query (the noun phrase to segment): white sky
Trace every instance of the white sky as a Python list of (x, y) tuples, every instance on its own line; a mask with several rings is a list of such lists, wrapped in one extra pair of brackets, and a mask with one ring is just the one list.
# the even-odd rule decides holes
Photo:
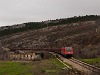
[(41, 21), (60, 18), (64, 18), (82, 15), (100, 15), (100, 0), (0, 0), (0, 26), (10, 25), (22, 23), (28, 22)]

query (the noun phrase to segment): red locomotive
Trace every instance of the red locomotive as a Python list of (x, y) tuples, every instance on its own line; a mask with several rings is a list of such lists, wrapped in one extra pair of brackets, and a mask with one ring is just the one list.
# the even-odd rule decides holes
[(61, 54), (66, 57), (72, 57), (73, 53), (73, 48), (71, 47), (65, 47), (61, 48)]

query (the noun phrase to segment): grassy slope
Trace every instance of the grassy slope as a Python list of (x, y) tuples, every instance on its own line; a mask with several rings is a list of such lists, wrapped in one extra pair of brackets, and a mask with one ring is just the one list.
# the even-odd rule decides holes
[(98, 67), (100, 67), (100, 58), (93, 58), (91, 59), (83, 59), (84, 62), (94, 65)]
[(0, 75), (31, 75), (30, 70), (32, 68), (32, 64), (27, 63), (13, 62), (0, 62)]
[(35, 62), (30, 62), (24, 63), (26, 62), (0, 62), (0, 75), (41, 75), (39, 74), (48, 75), (54, 75), (58, 74), (59, 75), (59, 73), (63, 70), (61, 69), (65, 66), (56, 59), (48, 59), (50, 60), (46, 60)]

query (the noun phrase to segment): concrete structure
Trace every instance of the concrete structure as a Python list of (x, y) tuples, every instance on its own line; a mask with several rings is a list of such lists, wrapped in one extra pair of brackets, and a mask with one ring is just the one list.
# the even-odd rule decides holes
[(36, 53), (31, 53), (33, 52), (29, 53), (9, 53), (8, 56), (9, 60), (34, 60), (36, 55), (34, 54)]

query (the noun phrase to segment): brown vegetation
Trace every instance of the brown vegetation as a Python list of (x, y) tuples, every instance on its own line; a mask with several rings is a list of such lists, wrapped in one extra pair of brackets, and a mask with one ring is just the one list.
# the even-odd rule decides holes
[(74, 56), (79, 57), (87, 58), (98, 57), (100, 56), (100, 50), (99, 52), (100, 46), (99, 48), (100, 44), (100, 35), (99, 31), (100, 25), (100, 20), (95, 20), (97, 21), (90, 21), (74, 23), (62, 25), (57, 26), (53, 26), (45, 28), (35, 30), (31, 30), (27, 31), (14, 34), (6, 36), (0, 37), (1, 42), (2, 40), (2, 44), (4, 47), (13, 48), (22, 48), (20, 47), (29, 48), (60, 48), (66, 46), (73, 46), (74, 48)]

